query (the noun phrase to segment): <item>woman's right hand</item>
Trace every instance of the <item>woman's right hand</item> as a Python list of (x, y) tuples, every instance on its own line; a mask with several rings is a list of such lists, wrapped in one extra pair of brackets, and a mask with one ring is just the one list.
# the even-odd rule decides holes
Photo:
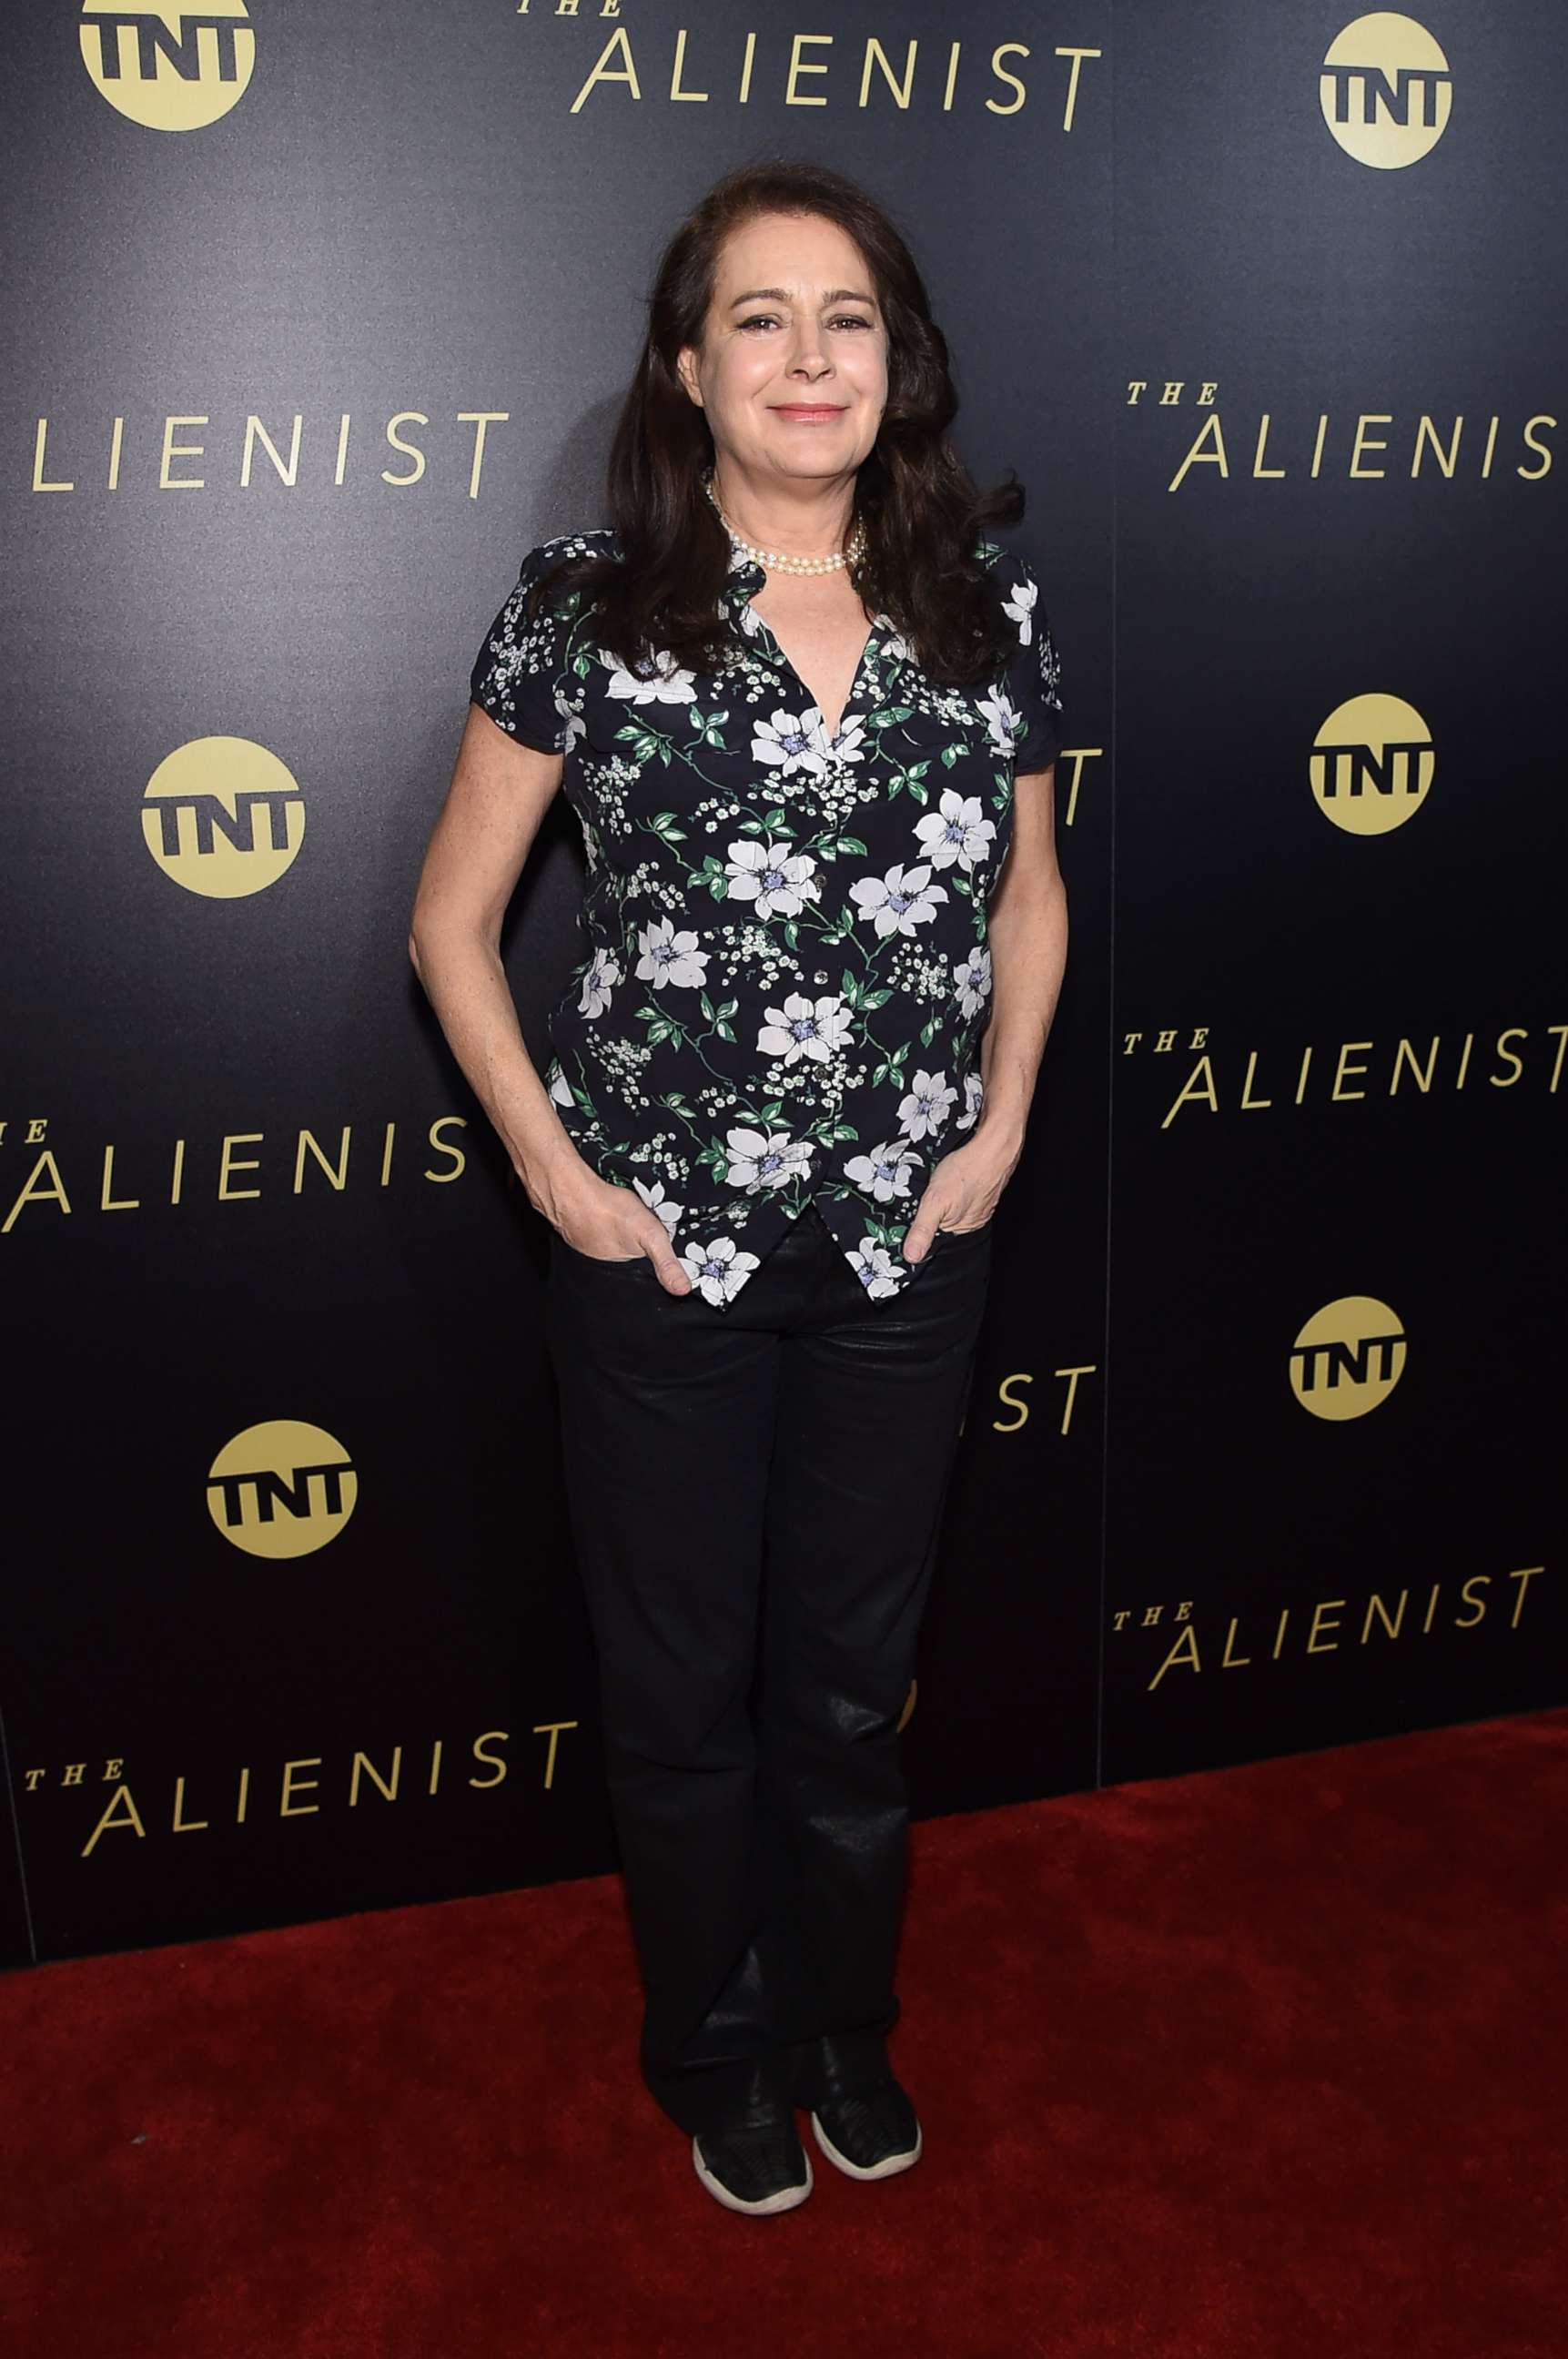
[(665, 1223), (634, 1190), (603, 1180), (578, 1157), (581, 1170), (541, 1193), (540, 1209), (571, 1248), (589, 1258), (614, 1261), (634, 1260), (643, 1254), (651, 1261), (661, 1284), (673, 1294), (690, 1294), (692, 1283), (676, 1256)]

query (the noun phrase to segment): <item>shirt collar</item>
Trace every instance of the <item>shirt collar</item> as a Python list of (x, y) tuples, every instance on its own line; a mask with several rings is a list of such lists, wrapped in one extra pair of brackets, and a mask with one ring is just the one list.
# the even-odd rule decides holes
[(765, 584), (767, 578), (766, 569), (732, 542), (724, 594), (732, 612), (738, 612)]

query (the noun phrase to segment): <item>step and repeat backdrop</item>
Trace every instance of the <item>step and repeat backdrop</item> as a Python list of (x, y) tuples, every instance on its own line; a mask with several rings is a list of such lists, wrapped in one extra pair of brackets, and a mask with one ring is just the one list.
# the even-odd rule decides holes
[[(713, 0), (289, 0), (147, 5), (20, 0), (7, 20), (7, 338), (2, 399), (7, 766), (0, 1223), (13, 1455), (0, 1628), (0, 1962), (11, 1965), (609, 1870), (591, 1642), (572, 1560), (539, 1305), (547, 1237), (443, 1041), (407, 962), (407, 920), (422, 850), (451, 774), (478, 642), (534, 540), (603, 522), (602, 464), (663, 239), (718, 173), (767, 151), (824, 158), (864, 179), (905, 225), (956, 360), (961, 450), (982, 481), (1016, 466), (1030, 492), (1017, 545), (1040, 572), (1065, 673), (1057, 822), (1073, 915), (1069, 969), (1022, 1160), (999, 1211), (994, 1291), (904, 1742), (919, 1815), (1185, 1771), (1563, 1701), (1563, 1112), (1568, 1100), (1562, 755), (1563, 28), (1544, 0), (1410, 15), (1239, 0), (847, 0), (815, 19)], [(583, 846), (559, 798), (508, 913), (504, 955), (535, 1060), (575, 958)]]

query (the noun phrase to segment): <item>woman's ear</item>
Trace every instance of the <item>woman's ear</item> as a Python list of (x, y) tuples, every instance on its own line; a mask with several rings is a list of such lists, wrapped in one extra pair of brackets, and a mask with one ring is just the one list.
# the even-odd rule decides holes
[(686, 345), (678, 353), (677, 370), (684, 387), (694, 403), (701, 408), (703, 405), (699, 388), (696, 353), (694, 348)]

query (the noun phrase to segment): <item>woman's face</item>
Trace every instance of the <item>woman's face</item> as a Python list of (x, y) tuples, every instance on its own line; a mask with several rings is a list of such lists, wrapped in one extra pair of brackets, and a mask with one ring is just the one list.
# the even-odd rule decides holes
[(678, 364), (688, 393), (703, 408), (725, 473), (824, 481), (852, 475), (875, 444), (887, 393), (887, 332), (868, 267), (854, 241), (835, 223), (815, 216), (766, 214), (733, 231), (721, 246), (702, 347), (684, 347)]

